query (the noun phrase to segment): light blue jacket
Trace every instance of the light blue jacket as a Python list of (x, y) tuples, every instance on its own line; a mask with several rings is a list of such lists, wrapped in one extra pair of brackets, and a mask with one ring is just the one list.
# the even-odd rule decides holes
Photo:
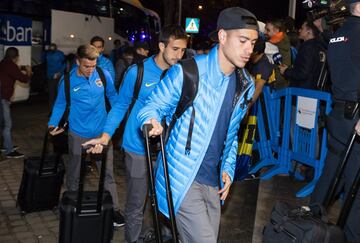
[(112, 78), (112, 80), (115, 80), (115, 71), (114, 66), (111, 60), (107, 58), (102, 54), (101, 53), (97, 59), (97, 66), (99, 67), (103, 70), (105, 70), (109, 72)]
[[(145, 156), (144, 140), (141, 132), (138, 126), (136, 118), (139, 110), (145, 105), (145, 101), (160, 81), (160, 77), (163, 71), (160, 67), (159, 68), (154, 60), (155, 55), (144, 60), (143, 78), (137, 99), (127, 120), (125, 127), (122, 146), (126, 151)], [(108, 115), (103, 131), (111, 136), (112, 136), (116, 129), (124, 118), (129, 107), (132, 102), (135, 88), (138, 70), (138, 66), (134, 64), (128, 70), (125, 75), (124, 80), (120, 89), (116, 104), (112, 108)]]
[[(105, 98), (104, 91), (112, 107), (114, 105), (117, 99), (117, 93), (110, 75), (108, 71), (103, 70), (106, 80), (106, 93), (103, 84), (96, 69), (89, 78), (86, 78), (77, 74), (78, 66), (70, 71), (70, 108), (68, 120), (69, 120), (69, 130), (74, 133), (84, 138), (93, 138), (101, 135), (106, 121), (107, 115), (105, 103)], [(64, 84), (64, 77), (62, 77), (58, 89), (58, 93), (48, 125), (57, 127), (63, 115), (66, 109), (66, 98)]]
[[(226, 91), (230, 76), (226, 76), (221, 72), (218, 60), (217, 46), (212, 49), (208, 55), (200, 55), (195, 57), (196, 62), (199, 70), (199, 86), (197, 95), (194, 101), (194, 105), (196, 113), (191, 143), (191, 150), (190, 154), (185, 154), (185, 148), (192, 109), (191, 107), (180, 117), (172, 130), (168, 141), (165, 148), (169, 169), (170, 181), (175, 212), (176, 214), (199, 169), (209, 145)], [(182, 67), (178, 64), (172, 67), (164, 78), (154, 90), (148, 99), (145, 107), (141, 109), (138, 115), (138, 122), (140, 127), (151, 118), (155, 118), (160, 122), (163, 117), (167, 117), (167, 122), (169, 122), (175, 110), (180, 97), (183, 81)], [(232, 113), (223, 152), (220, 175), (225, 171), (233, 181), (236, 162), (236, 157), (238, 145), (238, 139), (237, 134), (241, 120), (245, 114), (247, 109), (247, 103), (244, 98), (244, 94), (249, 89), (247, 97), (252, 97), (254, 90), (254, 83), (252, 79), (244, 70), (240, 70), (245, 77), (242, 92), (236, 94), (233, 113)], [(165, 182), (161, 156), (159, 156), (156, 177), (156, 192), (160, 210), (164, 215), (168, 216), (168, 210), (166, 198)]]

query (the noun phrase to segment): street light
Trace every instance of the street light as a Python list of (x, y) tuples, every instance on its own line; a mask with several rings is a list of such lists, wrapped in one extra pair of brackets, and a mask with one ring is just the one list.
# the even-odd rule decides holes
[(202, 5), (198, 5), (198, 10), (202, 10), (203, 8), (203, 6)]

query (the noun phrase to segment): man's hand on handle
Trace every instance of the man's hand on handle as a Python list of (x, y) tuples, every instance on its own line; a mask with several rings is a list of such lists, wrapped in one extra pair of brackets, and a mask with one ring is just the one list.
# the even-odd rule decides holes
[(65, 131), (64, 130), (63, 128), (59, 128), (57, 125), (57, 127), (51, 126), (48, 127), (50, 135), (54, 136), (59, 134)]
[(152, 129), (149, 131), (149, 135), (150, 137), (153, 136), (157, 136), (161, 134), (162, 134), (163, 130), (163, 127), (161, 125), (156, 119), (153, 118), (151, 119), (147, 122), (146, 123), (146, 124), (150, 124), (152, 125)]
[(81, 145), (84, 147), (90, 147), (87, 149), (87, 153), (91, 153), (98, 154), (102, 153), (105, 144), (107, 146), (111, 138), (109, 134), (105, 133), (103, 133), (101, 137), (90, 140)]

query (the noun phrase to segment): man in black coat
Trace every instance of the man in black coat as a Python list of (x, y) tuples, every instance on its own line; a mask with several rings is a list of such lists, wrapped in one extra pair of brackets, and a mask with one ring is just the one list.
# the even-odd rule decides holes
[(299, 30), (299, 38), (304, 41), (299, 48), (297, 56), (293, 67), (289, 67), (284, 64), (280, 65), (280, 71), (283, 76), (288, 80), (290, 80), (290, 86), (294, 87), (298, 87), (308, 89), (316, 89), (316, 85), (320, 74), (321, 66), (320, 58), (321, 52), (325, 54), (325, 50), (322, 44), (318, 39), (319, 31), (313, 23), (307, 20), (304, 22)]

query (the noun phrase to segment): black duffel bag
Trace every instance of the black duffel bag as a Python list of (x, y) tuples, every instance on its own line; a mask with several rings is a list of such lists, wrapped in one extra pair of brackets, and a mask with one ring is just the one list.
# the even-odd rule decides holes
[(327, 218), (325, 210), (322, 206), (318, 205), (298, 207), (294, 207), (284, 202), (277, 202), (274, 207), (271, 214), (270, 222), (265, 226), (263, 234), (263, 243), (286, 243), (290, 242), (299, 243), (340, 243), (345, 242), (345, 238), (343, 232), (340, 227), (330, 223)]
[(346, 242), (345, 236), (342, 230), (344, 227), (356, 195), (360, 187), (360, 169), (357, 173), (350, 191), (346, 197), (340, 212), (336, 225), (330, 223), (327, 218), (326, 214), (326, 210), (333, 202), (338, 190), (339, 183), (345, 168), (352, 147), (357, 136), (357, 132), (354, 131), (345, 148), (342, 160), (338, 166), (336, 174), (328, 189), (328, 192), (322, 204), (324, 206), (315, 205), (299, 207), (291, 206), (283, 202), (277, 202), (272, 210), (270, 221), (264, 229), (263, 236), (263, 243), (285, 243), (289, 242), (300, 243), (341, 243)]

